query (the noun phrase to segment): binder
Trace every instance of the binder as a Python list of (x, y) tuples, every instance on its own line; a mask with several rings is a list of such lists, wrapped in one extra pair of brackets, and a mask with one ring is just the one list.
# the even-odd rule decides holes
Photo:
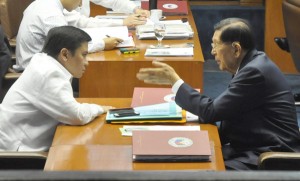
[(206, 131), (142, 131), (133, 131), (132, 137), (132, 141), (133, 151), (132, 150), (133, 157), (133, 161), (142, 162), (197, 162), (210, 161), (211, 154), (211, 149), (209, 141), (208, 132)]
[[(158, 0), (157, 3), (157, 9), (161, 9), (163, 10), (163, 14), (164, 16), (181, 15), (188, 15), (188, 2), (185, 0)], [(145, 9), (149, 9), (149, 2), (147, 1), (141, 1), (141, 8)]]

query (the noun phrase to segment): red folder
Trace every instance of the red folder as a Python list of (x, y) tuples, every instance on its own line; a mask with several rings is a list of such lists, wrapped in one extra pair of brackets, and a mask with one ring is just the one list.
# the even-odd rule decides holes
[[(149, 105), (163, 103), (173, 101), (175, 101), (175, 93), (174, 95), (171, 88), (155, 88), (139, 87), (135, 87), (134, 90), (133, 94), (132, 99), (131, 107), (135, 107)], [(200, 89), (196, 89), (196, 90), (200, 92)]]
[(134, 90), (132, 100), (131, 107), (136, 107), (148, 105), (157, 104), (166, 102), (175, 101), (175, 94), (173, 94), (171, 88), (151, 88), (139, 87), (135, 87)]
[(133, 131), (132, 139), (133, 151), (133, 161), (150, 162), (167, 162), (186, 161), (190, 162), (197, 161), (209, 161), (211, 154), (211, 149), (209, 141), (208, 132), (206, 131)]
[[(188, 13), (188, 2), (185, 0), (158, 0), (157, 3), (157, 9), (161, 9), (163, 11), (163, 15), (165, 16), (178, 15), (187, 15)], [(149, 9), (149, 2), (147, 1), (141, 1), (141, 7), (144, 9)]]

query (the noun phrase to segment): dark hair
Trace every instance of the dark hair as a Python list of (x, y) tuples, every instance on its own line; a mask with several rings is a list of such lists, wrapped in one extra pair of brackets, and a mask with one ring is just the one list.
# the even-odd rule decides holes
[(91, 41), (91, 37), (84, 31), (78, 28), (71, 26), (61, 26), (59, 27), (55, 27), (51, 29), (48, 33), (42, 52), (46, 53), (50, 56), (56, 59), (61, 50), (61, 49), (65, 48), (69, 50), (73, 56), (75, 52), (79, 47), (80, 47), (82, 43)]
[(255, 47), (255, 43), (254, 41), (252, 29), (248, 21), (240, 18), (229, 18), (222, 20), (214, 26), (214, 31), (220, 30), (221, 31), (220, 40), (223, 42), (235, 42), (235, 41), (239, 42), (242, 48), (248, 50), (254, 49)]

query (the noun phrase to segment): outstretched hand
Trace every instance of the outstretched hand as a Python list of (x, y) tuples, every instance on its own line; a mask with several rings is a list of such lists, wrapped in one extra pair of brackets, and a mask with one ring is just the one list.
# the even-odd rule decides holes
[(151, 84), (168, 85), (172, 85), (176, 83), (180, 78), (172, 67), (165, 63), (160, 62), (156, 61), (153, 61), (152, 64), (157, 68), (141, 68), (137, 74), (137, 78), (140, 80), (145, 81), (143, 82)]

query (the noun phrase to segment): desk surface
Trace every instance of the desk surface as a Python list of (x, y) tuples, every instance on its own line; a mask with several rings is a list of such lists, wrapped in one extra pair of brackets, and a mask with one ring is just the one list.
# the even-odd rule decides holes
[[(102, 51), (88, 55), (87, 57), (89, 64), (83, 76), (80, 80), (79, 89), (79, 97), (117, 97), (121, 98), (128, 97), (132, 97), (133, 89), (135, 87), (149, 87), (149, 84), (146, 84), (136, 78), (136, 74), (140, 68), (147, 67), (152, 67), (151, 62), (154, 60), (164, 61), (172, 66), (185, 82), (196, 88), (203, 88), (203, 64), (204, 60), (195, 22), (190, 10), (188, 16), (168, 16), (167, 20), (176, 19), (187, 18), (194, 32), (194, 36), (192, 39), (182, 40), (163, 40), (163, 44), (174, 45), (190, 43), (194, 44), (194, 57), (145, 57), (144, 54), (148, 46), (157, 44), (157, 40), (138, 40), (135, 35), (133, 36), (136, 46), (140, 49), (140, 53), (134, 54), (121, 54), (119, 50), (117, 49), (106, 51)], [(154, 86), (157, 87), (166, 87), (164, 86)], [(132, 31), (133, 35), (134, 31)]]
[[(131, 137), (121, 136), (120, 130), (118, 129), (124, 125), (109, 124), (105, 123), (105, 115), (97, 117), (93, 122), (84, 126), (70, 126), (62, 125), (57, 128), (52, 145), (49, 151), (48, 158), (45, 166), (45, 170), (59, 171), (64, 170), (108, 170), (121, 171), (144, 170), (225, 170), (219, 137), (217, 128), (215, 126), (207, 124), (200, 124), (201, 130), (207, 130), (213, 151), (212, 162), (178, 163), (136, 163), (132, 162), (131, 145)], [(103, 105), (111, 105), (117, 107), (128, 107), (132, 100), (128, 98), (89, 98), (83, 99), (81, 98), (77, 100), (81, 102), (95, 103)], [(198, 125), (198, 123), (189, 123), (185, 125)]]

